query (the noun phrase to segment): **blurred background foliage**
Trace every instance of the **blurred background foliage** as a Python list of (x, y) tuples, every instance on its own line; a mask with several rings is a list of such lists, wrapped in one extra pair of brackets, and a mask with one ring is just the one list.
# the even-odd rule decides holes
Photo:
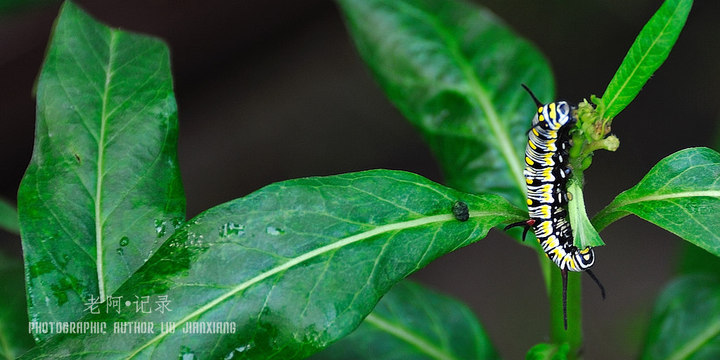
[[(245, 195), (271, 182), (311, 175), (323, 175), (375, 168), (403, 169), (442, 182), (439, 169), (419, 135), (388, 102), (353, 48), (335, 3), (328, 0), (227, 1), (213, 0), (133, 0), (125, 1), (76, 1), (90, 14), (108, 24), (165, 38), (171, 49), (181, 128), (179, 154), (190, 217), (211, 206)], [(670, 57), (634, 101), (615, 121), (613, 130), (623, 144), (616, 153), (598, 152), (586, 177), (585, 199), (590, 216), (636, 182), (661, 158), (685, 147), (718, 145), (720, 117), (720, 46), (719, 2), (697, 2)], [(598, 358), (637, 357), (655, 297), (676, 272), (709, 270), (717, 260), (695, 261), (697, 249), (685, 249), (682, 240), (652, 225), (630, 216), (601, 233), (608, 246), (597, 249), (596, 272), (609, 292), (603, 303), (590, 285), (584, 291), (585, 354)], [(582, 2), (559, 0), (543, 1), (479, 1), (504, 19), (516, 32), (535, 43), (550, 61), (556, 79), (558, 98), (574, 102), (603, 91), (640, 29), (662, 2), (657, 0)], [(487, 239), (442, 258), (414, 275), (415, 279), (464, 301), (474, 310), (502, 355), (519, 359), (531, 345), (547, 339), (548, 304), (534, 252), (493, 231)], [(18, 185), (31, 156), (35, 111), (32, 89), (59, 6), (58, 1), (25, 0), (0, 1), (0, 196), (15, 201)], [(19, 236), (0, 230), (0, 252), (20, 259)]]

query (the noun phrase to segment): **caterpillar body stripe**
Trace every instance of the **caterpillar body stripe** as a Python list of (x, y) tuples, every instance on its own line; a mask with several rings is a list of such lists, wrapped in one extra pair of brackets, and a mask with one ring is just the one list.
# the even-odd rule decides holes
[(570, 132), (577, 122), (574, 107), (564, 101), (557, 101), (543, 105), (527, 87), (523, 85), (537, 105), (537, 110), (532, 120), (532, 125), (529, 131), (525, 154), (525, 168), (523, 172), (527, 186), (527, 196), (526, 200), (530, 219), (509, 225), (505, 229), (517, 226), (524, 226), (523, 241), (528, 231), (532, 227), (543, 252), (560, 268), (563, 279), (563, 304), (565, 327), (567, 329), (566, 302), (567, 272), (572, 271), (578, 272), (583, 271), (587, 272), (600, 288), (604, 299), (605, 295), (603, 286), (589, 269), (594, 263), (594, 252), (592, 248), (578, 249), (573, 243), (572, 229), (568, 220), (567, 207), (568, 202), (567, 182), (572, 172), (568, 164), (571, 141)]
[(594, 253), (592, 248), (579, 249), (573, 245), (572, 230), (568, 221), (565, 207), (567, 203), (566, 184), (572, 170), (568, 167), (570, 140), (569, 130), (577, 123), (572, 108), (565, 100), (537, 106), (538, 110), (533, 118), (531, 129), (528, 133), (528, 142), (525, 153), (526, 165), (524, 172), (527, 184), (527, 203), (535, 234), (545, 253), (561, 270), (582, 271), (589, 269), (594, 264)]

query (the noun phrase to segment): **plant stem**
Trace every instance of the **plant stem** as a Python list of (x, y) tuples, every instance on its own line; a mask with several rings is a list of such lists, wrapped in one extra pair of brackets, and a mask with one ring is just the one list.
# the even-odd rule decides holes
[(564, 327), (562, 296), (562, 284), (561, 273), (559, 269), (553, 269), (551, 277), (550, 312), (551, 320), (551, 342), (559, 346), (565, 343), (569, 343), (569, 348), (568, 359), (578, 359), (579, 351), (582, 345), (582, 328), (581, 305), (581, 273), (569, 272), (568, 275), (567, 300), (567, 311), (568, 327), (566, 331)]

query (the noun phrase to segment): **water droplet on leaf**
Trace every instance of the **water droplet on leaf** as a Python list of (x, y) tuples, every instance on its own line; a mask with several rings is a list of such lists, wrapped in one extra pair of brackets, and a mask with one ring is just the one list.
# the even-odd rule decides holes
[(244, 225), (235, 223), (227, 223), (222, 225), (219, 231), (219, 235), (222, 237), (227, 237), (234, 236), (239, 237), (245, 234), (245, 229)]
[(182, 346), (181, 351), (178, 358), (180, 360), (193, 360), (195, 359), (195, 355), (193, 351), (189, 348), (185, 346)]
[(270, 235), (276, 236), (284, 233), (284, 231), (283, 229), (272, 226), (268, 226), (266, 229), (266, 232)]
[(127, 236), (123, 236), (120, 241), (119, 244), (119, 245), (123, 247), (128, 245), (129, 243), (129, 238)]
[(167, 225), (165, 221), (161, 220), (155, 220), (154, 225), (155, 225), (155, 229), (158, 238), (164, 237), (167, 231)]
[(184, 222), (184, 218), (180, 217), (176, 217), (172, 219), (171, 220), (172, 225), (176, 228), (180, 227)]

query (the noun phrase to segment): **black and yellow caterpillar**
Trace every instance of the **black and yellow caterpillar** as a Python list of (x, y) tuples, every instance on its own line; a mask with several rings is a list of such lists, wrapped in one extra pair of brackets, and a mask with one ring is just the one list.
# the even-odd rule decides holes
[[(589, 269), (594, 263), (594, 250), (590, 247), (580, 249), (573, 245), (573, 236), (567, 213), (568, 196), (567, 191), (567, 182), (573, 172), (568, 164), (571, 141), (570, 131), (577, 121), (574, 108), (565, 101), (560, 101), (542, 104), (527, 87), (523, 85), (537, 105), (537, 111), (532, 121), (532, 126), (528, 133), (528, 142), (526, 147), (524, 176), (527, 184), (527, 203), (530, 219), (508, 225), (505, 230), (517, 226), (524, 226), (523, 241), (529, 229), (533, 228), (536, 237), (544, 252), (561, 270), (563, 281), (563, 309), (566, 314), (567, 271), (586, 271), (599, 286), (604, 299), (604, 289), (596, 277)], [(567, 320), (564, 314), (565, 328), (567, 328)]]

